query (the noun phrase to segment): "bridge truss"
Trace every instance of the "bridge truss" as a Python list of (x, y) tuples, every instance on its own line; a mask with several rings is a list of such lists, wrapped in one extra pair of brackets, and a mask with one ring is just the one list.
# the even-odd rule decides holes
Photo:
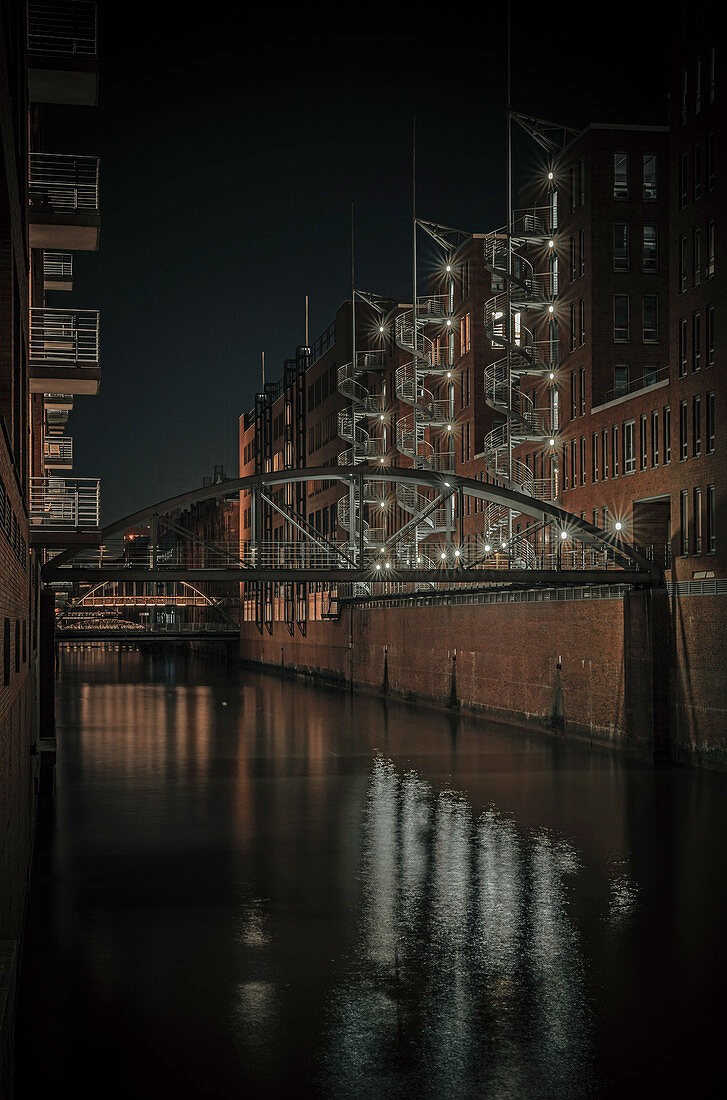
[[(338, 594), (349, 597), (403, 590), (401, 586), (444, 588), (462, 584), (540, 587), (598, 584), (657, 584), (661, 571), (617, 533), (601, 530), (552, 503), (504, 486), (434, 470), (359, 465), (285, 470), (223, 481), (153, 504), (99, 530), (96, 545), (68, 548), (48, 560), (42, 569), (45, 582), (161, 581), (195, 585), (211, 583), (312, 583), (345, 586)], [(184, 509), (200, 501), (238, 497), (251, 511), (250, 539), (231, 542), (206, 540), (179, 521)], [(323, 536), (289, 501), (296, 499), (295, 487), (311, 482), (335, 482), (349, 502), (350, 530), (339, 529), (338, 537)], [(483, 519), (493, 507), (508, 511), (520, 524), (503, 524), (495, 542)], [(400, 523), (401, 510), (395, 508), (402, 486), (415, 490), (416, 511)], [(361, 501), (385, 521), (369, 525), (366, 538), (364, 523), (354, 521)], [(443, 529), (433, 524), (430, 536), (416, 541), (408, 537), (412, 529), (426, 533), (428, 517), (435, 513), (444, 515)], [(271, 539), (269, 517), (276, 513), (284, 519), (284, 538)], [(482, 534), (465, 534), (465, 516), (483, 516)], [(124, 532), (146, 524), (149, 536), (128, 540)]]

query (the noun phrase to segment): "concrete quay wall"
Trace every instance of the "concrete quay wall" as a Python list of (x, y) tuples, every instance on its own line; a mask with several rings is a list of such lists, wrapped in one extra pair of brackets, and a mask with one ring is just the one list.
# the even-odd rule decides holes
[[(346, 606), (338, 620), (309, 622), (305, 636), (276, 621), (260, 633), (254, 622), (242, 625), (240, 655), (243, 660), (318, 677), (331, 682), (442, 706), (487, 713), (499, 719), (532, 723), (639, 755), (727, 768), (727, 652), (716, 643), (727, 606), (727, 597), (689, 597), (668, 601), (665, 592), (632, 591), (619, 598), (570, 601), (370, 607)], [(708, 622), (713, 645), (704, 637)]]

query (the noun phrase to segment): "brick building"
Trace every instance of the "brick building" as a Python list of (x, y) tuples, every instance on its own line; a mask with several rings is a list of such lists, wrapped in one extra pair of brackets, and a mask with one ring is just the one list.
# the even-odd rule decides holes
[(95, 157), (47, 153), (47, 103), (83, 110), (97, 101), (96, 4), (83, 2), (41, 4), (2, 0), (0, 14), (0, 377), (0, 1093), (10, 1075), (15, 991), (37, 796), (51, 783), (54, 749), (52, 713), (53, 653), (40, 626), (43, 615), (53, 616), (53, 596), (41, 593), (39, 568), (47, 552), (81, 536), (82, 527), (98, 527), (98, 482), (66, 478), (72, 467), (72, 442), (65, 429), (75, 396), (99, 391), (98, 314), (92, 310), (65, 310), (54, 295), (72, 288), (73, 251), (99, 247), (98, 162)]

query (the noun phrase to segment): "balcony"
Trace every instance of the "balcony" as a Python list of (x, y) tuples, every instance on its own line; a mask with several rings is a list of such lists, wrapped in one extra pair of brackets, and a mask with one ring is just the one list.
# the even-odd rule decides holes
[(30, 478), (29, 512), (30, 516), (30, 545), (57, 548), (87, 543), (94, 546), (97, 542), (100, 512), (99, 508), (100, 480), (91, 478), (60, 478), (52, 476)]
[(50, 435), (44, 441), (44, 465), (47, 470), (63, 469), (68, 470), (72, 469), (73, 463), (73, 441), (71, 437), (55, 436)]
[(73, 259), (71, 253), (45, 251), (43, 261), (44, 291), (73, 291)]
[(80, 0), (69, 0), (53, 3), (35, 2), (28, 2), (28, 87), (31, 101), (58, 104), (95, 106), (98, 101), (97, 17), (97, 4)]
[(93, 251), (98, 249), (100, 229), (99, 198), (99, 161), (97, 157), (32, 152), (29, 159), (29, 214), (31, 247), (52, 250), (78, 250)]
[(98, 393), (100, 381), (99, 352), (99, 311), (87, 310), (62, 310), (37, 307), (30, 310), (30, 388), (32, 393), (67, 395), (81, 394), (94, 395)]

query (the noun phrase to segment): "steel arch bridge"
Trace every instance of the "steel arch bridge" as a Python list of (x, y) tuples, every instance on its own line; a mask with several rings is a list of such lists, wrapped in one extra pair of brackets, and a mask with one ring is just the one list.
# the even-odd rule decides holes
[[(660, 582), (662, 572), (617, 533), (599, 529), (549, 501), (476, 479), (424, 469), (356, 465), (291, 469), (230, 479), (157, 502), (100, 529), (93, 546), (71, 547), (52, 557), (41, 570), (45, 582), (152, 581), (198, 583), (322, 582), (366, 587), (357, 594), (405, 582), (430, 585), (491, 584), (542, 587), (614, 584), (654, 585)], [(206, 540), (179, 522), (180, 511), (198, 502), (242, 496), (251, 508), (251, 538), (245, 541)], [(284, 490), (302, 482), (330, 483), (342, 488), (350, 524), (341, 539), (325, 537), (284, 501), (296, 495)], [(418, 509), (408, 521), (397, 526), (392, 512), (390, 528), (375, 542), (369, 537), (372, 529), (363, 519), (364, 507), (383, 512), (396, 503), (396, 487), (403, 485), (414, 489)], [(490, 505), (525, 520), (524, 530), (495, 542), (484, 520)], [(262, 538), (264, 514), (277, 513), (285, 522), (286, 540)], [(430, 539), (418, 537), (431, 514), (445, 510), (444, 531), (438, 524)], [(483, 516), (483, 530), (474, 537), (464, 535), (466, 514)], [(125, 530), (147, 524), (150, 532), (133, 547), (123, 539)]]

